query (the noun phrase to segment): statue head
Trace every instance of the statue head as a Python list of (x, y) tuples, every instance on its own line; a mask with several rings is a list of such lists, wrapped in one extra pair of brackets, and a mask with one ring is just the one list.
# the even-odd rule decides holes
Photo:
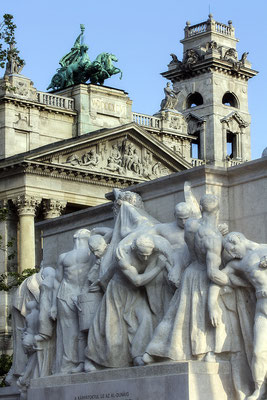
[(155, 245), (153, 238), (149, 235), (147, 235), (143, 234), (136, 238), (133, 243), (132, 248), (135, 252), (138, 258), (142, 261), (146, 261), (150, 256), (153, 252)]
[(80, 243), (86, 241), (88, 242), (89, 236), (90, 238), (91, 232), (89, 230), (82, 228), (84, 229), (80, 229), (74, 233), (73, 237), (74, 243), (77, 245), (80, 241)]
[(190, 216), (191, 214), (191, 208), (188, 203), (184, 202), (179, 202), (175, 207), (174, 213), (176, 221), (178, 226), (183, 229), (185, 224), (185, 223)]
[(91, 251), (97, 258), (101, 258), (104, 255), (107, 245), (106, 241), (104, 240), (103, 236), (99, 235), (94, 235), (90, 237), (88, 243)]
[(202, 213), (206, 213), (210, 214), (217, 213), (219, 209), (219, 201), (217, 197), (217, 196), (210, 194), (206, 194), (202, 196), (200, 200), (200, 208)]
[(247, 251), (247, 240), (245, 236), (242, 233), (238, 232), (231, 232), (224, 237), (223, 242), (223, 246), (226, 251), (232, 258), (241, 259), (244, 257)]
[(53, 288), (54, 284), (55, 274), (56, 272), (54, 268), (48, 266), (44, 268), (42, 272), (42, 278), (43, 280), (41, 284), (47, 287), (52, 288)]

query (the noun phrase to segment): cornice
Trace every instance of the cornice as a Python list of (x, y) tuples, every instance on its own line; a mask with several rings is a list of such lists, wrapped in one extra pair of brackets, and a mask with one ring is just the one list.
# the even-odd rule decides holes
[(197, 63), (191, 65), (190, 68), (181, 69), (177, 68), (161, 73), (161, 75), (167, 79), (171, 80), (173, 82), (182, 80), (197, 76), (204, 73), (215, 71), (232, 75), (238, 78), (247, 80), (258, 74), (258, 71), (242, 66), (240, 68), (236, 68), (230, 63), (225, 60), (214, 58), (210, 58), (212, 59), (198, 61)]
[(49, 164), (38, 162), (29, 161), (25, 161), (0, 168), (0, 179), (9, 177), (20, 174), (36, 175), (40, 176), (53, 178), (63, 180), (94, 184), (113, 188), (114, 184), (124, 187), (131, 185), (140, 183), (149, 180), (147, 179), (141, 179), (129, 177), (124, 177), (107, 173), (103, 174), (93, 171), (87, 171), (72, 167), (66, 167), (61, 165)]
[(37, 109), (41, 111), (45, 111), (50, 113), (61, 114), (71, 116), (76, 116), (78, 111), (49, 106), (45, 104), (40, 103), (25, 99), (9, 96), (3, 95), (5, 96), (0, 97), (0, 104), (3, 103), (12, 103), (17, 106), (25, 107), (30, 108)]

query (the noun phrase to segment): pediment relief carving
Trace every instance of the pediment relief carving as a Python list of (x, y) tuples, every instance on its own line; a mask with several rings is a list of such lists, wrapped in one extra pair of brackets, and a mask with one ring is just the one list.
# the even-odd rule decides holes
[(118, 174), (119, 176), (134, 177), (132, 178), (154, 179), (158, 177), (167, 175), (173, 172), (175, 172), (165, 165), (163, 161), (153, 154), (151, 150), (135, 143), (125, 136), (124, 138), (117, 139), (102, 142), (71, 152), (58, 154), (50, 158), (49, 162), (66, 166), (71, 166), (82, 170), (99, 172), (104, 174), (109, 173)]

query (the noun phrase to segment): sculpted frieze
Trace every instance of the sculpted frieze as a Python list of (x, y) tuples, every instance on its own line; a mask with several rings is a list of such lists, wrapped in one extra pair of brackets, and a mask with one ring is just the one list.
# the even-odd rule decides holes
[(164, 165), (158, 158), (153, 155), (151, 151), (143, 147), (137, 145), (125, 137), (119, 140), (107, 141), (101, 143), (82, 150), (69, 154), (53, 157), (51, 161), (53, 163), (69, 165), (81, 169), (105, 173), (116, 173), (123, 176), (149, 179), (153, 179), (157, 177), (166, 175), (172, 172), (169, 168)]

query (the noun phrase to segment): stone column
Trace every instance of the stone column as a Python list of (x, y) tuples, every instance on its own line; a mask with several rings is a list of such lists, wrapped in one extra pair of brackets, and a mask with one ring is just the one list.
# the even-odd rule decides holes
[(67, 202), (66, 201), (62, 201), (50, 199), (46, 199), (42, 201), (44, 202), (43, 203), (44, 219), (49, 219), (56, 218), (62, 215), (63, 212), (66, 207)]
[(224, 161), (226, 160), (227, 152), (227, 123), (226, 121), (222, 121), (222, 161)]
[(22, 195), (13, 200), (13, 202), (16, 205), (19, 217), (20, 230), (19, 239), (19, 262), (18, 269), (20, 273), (25, 269), (30, 268), (34, 268), (36, 264), (35, 263), (35, 230), (34, 219), (37, 207), (40, 204), (41, 200), (32, 196)]

